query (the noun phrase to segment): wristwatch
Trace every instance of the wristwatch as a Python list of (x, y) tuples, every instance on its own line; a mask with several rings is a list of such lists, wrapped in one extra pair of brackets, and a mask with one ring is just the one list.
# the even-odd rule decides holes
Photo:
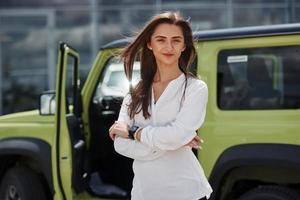
[(134, 136), (135, 132), (140, 128), (137, 126), (131, 126), (128, 130), (128, 138), (134, 140), (135, 139)]

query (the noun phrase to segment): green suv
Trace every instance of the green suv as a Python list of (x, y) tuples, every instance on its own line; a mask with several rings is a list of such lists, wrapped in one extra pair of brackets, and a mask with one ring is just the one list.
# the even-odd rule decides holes
[[(280, 25), (216, 30), (194, 33), (197, 58), (190, 71), (208, 83), (209, 97), (205, 122), (198, 132), (204, 140), (203, 149), (195, 152), (214, 190), (210, 199), (217, 200), (296, 200), (300, 199), (300, 48), (300, 24)], [(79, 66), (79, 55), (73, 48), (63, 43), (59, 47), (56, 82), (56, 90), (43, 93), (40, 97), (40, 106), (39, 110), (0, 116), (0, 199), (44, 200), (49, 199), (61, 200), (106, 199), (130, 199), (131, 184), (133, 176), (131, 159), (119, 155), (114, 151), (113, 144), (108, 135), (108, 128), (117, 118), (123, 97), (128, 92), (129, 84), (135, 84), (139, 79), (139, 62), (135, 62), (133, 81), (129, 83), (124, 74), (122, 64), (117, 55), (120, 50), (128, 44), (131, 40), (118, 40), (102, 47), (84, 84), (80, 85)]]

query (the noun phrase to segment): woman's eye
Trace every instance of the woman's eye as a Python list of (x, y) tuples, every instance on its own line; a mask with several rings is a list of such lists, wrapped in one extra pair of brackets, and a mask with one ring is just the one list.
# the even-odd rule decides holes
[(180, 43), (182, 41), (178, 40), (174, 40), (175, 43)]
[(161, 39), (156, 40), (159, 42), (163, 42), (165, 40)]

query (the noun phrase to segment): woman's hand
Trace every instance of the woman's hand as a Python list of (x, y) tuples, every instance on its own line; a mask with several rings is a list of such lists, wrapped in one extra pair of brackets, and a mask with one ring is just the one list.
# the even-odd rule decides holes
[(190, 141), (190, 142), (185, 145), (186, 146), (188, 146), (195, 149), (202, 149), (201, 145), (200, 147), (201, 143), (205, 142), (197, 135)]
[(128, 138), (128, 128), (129, 128), (127, 124), (124, 122), (115, 121), (115, 123), (110, 127), (109, 131), (109, 135), (112, 140), (115, 140), (116, 137), (119, 137)]

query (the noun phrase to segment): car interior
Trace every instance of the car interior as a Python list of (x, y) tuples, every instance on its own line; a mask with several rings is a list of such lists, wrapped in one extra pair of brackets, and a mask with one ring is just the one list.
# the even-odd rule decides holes
[(225, 109), (239, 110), (248, 109), (267, 109), (280, 108), (280, 98), (281, 96), (280, 91), (274, 88), (274, 77), (269, 73), (275, 69), (271, 62), (269, 62), (269, 65), (266, 64), (268, 60), (266, 58), (258, 57), (247, 57), (247, 62), (243, 62), (230, 64), (221, 61), (218, 66), (217, 80), (218, 82), (218, 104), (220, 108)]
[[(91, 193), (99, 197), (103, 197), (119, 199), (130, 199), (130, 193), (132, 186), (133, 173), (132, 168), (133, 160), (118, 154), (114, 149), (113, 142), (109, 136), (109, 128), (118, 118), (119, 112), (122, 102), (124, 96), (129, 88), (125, 86), (129, 84), (123, 71), (123, 64), (115, 59), (111, 59), (106, 63), (105, 68), (100, 76), (91, 101), (89, 110), (90, 128), (91, 133), (89, 153), (91, 170), (90, 185)], [(134, 73), (136, 77), (139, 73)]]

